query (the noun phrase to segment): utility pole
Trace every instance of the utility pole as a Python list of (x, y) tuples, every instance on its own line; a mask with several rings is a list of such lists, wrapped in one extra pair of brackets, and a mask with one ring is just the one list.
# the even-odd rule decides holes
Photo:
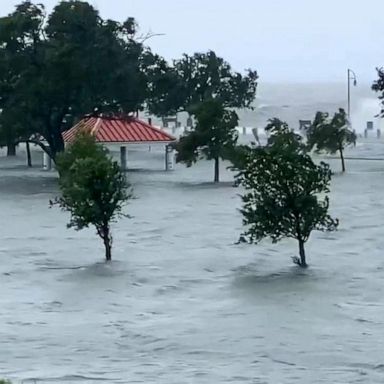
[(357, 84), (357, 79), (356, 75), (354, 71), (350, 69), (348, 69), (347, 72), (347, 90), (348, 88), (347, 95), (347, 113), (349, 125), (351, 125), (351, 89), (350, 80), (353, 80), (353, 85), (356, 86)]

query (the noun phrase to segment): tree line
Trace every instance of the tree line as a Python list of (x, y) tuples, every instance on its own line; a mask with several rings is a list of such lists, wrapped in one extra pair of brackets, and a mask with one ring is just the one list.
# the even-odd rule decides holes
[(74, 0), (59, 3), (48, 16), (43, 5), (25, 1), (16, 7), (14, 12), (0, 19), (0, 130), (0, 144), (8, 146), (8, 154), (13, 154), (15, 145), (20, 142), (35, 142), (55, 161), (58, 154), (64, 150), (62, 133), (87, 114), (107, 114), (133, 115), (144, 109), (157, 116), (164, 116), (184, 110), (192, 115), (199, 112), (205, 102), (214, 99), (224, 108), (250, 107), (255, 97), (258, 77), (256, 71), (249, 70), (244, 75), (234, 71), (228, 63), (211, 51), (184, 56), (170, 63), (151, 51), (145, 44), (147, 36), (141, 34), (135, 19), (129, 17), (124, 23), (102, 18), (96, 9), (86, 2)]

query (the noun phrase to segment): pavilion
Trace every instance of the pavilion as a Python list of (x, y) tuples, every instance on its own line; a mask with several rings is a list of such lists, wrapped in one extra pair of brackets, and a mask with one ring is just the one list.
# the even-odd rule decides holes
[(164, 131), (151, 125), (150, 121), (147, 123), (135, 117), (128, 116), (126, 117), (109, 117), (101, 116), (97, 117), (89, 116), (84, 118), (69, 130), (63, 132), (63, 137), (65, 144), (71, 143), (79, 132), (87, 132), (94, 136), (97, 142), (106, 145), (118, 145), (120, 148), (120, 159), (122, 171), (127, 169), (127, 146), (134, 144), (142, 144), (148, 146), (156, 144), (162, 144), (165, 148), (165, 170), (172, 170), (174, 165), (174, 158), (173, 149), (169, 144), (175, 141), (176, 138)]

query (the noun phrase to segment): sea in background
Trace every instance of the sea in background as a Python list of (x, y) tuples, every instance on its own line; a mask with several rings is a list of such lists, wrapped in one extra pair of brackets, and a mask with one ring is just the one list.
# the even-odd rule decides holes
[[(299, 120), (312, 120), (318, 110), (332, 114), (340, 108), (347, 110), (347, 84), (339, 83), (288, 83), (284, 84), (260, 82), (258, 86), (257, 95), (253, 110), (242, 110), (238, 112), (240, 120), (238, 124), (242, 127), (263, 129), (270, 118), (277, 117), (286, 122), (294, 129), (299, 129)], [(363, 133), (366, 126), (367, 121), (374, 121), (374, 130), (383, 128), (381, 121), (377, 116), (380, 112), (380, 103), (376, 93), (371, 90), (371, 84), (361, 83), (355, 87), (351, 85), (351, 117), (353, 128), (359, 133)], [(186, 122), (186, 114), (179, 114), (179, 119), (183, 126)], [(161, 121), (153, 117), (153, 122), (158, 125), (161, 125)]]

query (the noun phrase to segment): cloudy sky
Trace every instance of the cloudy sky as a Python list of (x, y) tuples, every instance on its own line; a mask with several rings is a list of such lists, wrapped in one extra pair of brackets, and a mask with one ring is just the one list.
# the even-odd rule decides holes
[[(347, 67), (353, 68), (361, 82), (371, 82), (375, 75), (375, 67), (384, 65), (384, 24), (382, 20), (384, 12), (384, 0), (208, 0), (90, 0), (99, 10), (102, 16), (119, 20), (132, 16), (138, 20), (143, 31), (151, 31), (164, 34), (164, 36), (154, 37), (149, 43), (155, 51), (170, 59), (178, 57), (184, 52), (190, 53), (212, 49), (225, 58), (238, 70), (249, 68), (257, 69), (262, 80), (270, 82), (292, 81), (309, 82), (327, 81), (338, 82), (345, 81)], [(9, 13), (19, 1), (13, 0), (0, 0), (2, 15)], [(57, 0), (38, 0), (50, 9), (56, 4)]]

